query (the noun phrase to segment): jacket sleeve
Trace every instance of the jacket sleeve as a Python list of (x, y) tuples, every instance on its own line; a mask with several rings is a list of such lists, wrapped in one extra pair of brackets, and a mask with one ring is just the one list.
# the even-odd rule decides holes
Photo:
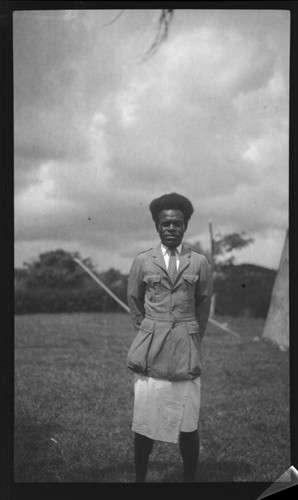
[(199, 330), (200, 338), (202, 339), (204, 335), (207, 325), (210, 312), (212, 291), (212, 281), (211, 270), (206, 257), (203, 257), (200, 267), (200, 278), (199, 278), (196, 290), (196, 316), (199, 326)]
[(143, 268), (141, 256), (137, 255), (133, 261), (129, 275), (128, 281), (127, 296), (129, 308), (133, 326), (136, 331), (137, 332), (142, 321), (145, 315), (144, 301), (145, 295), (146, 285), (143, 279)]

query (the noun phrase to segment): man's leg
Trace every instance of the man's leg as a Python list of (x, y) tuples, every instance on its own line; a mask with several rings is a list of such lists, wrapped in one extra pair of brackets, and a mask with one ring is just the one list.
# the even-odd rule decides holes
[(135, 462), (136, 482), (145, 482), (149, 457), (151, 453), (153, 446), (153, 440), (141, 434), (135, 433), (134, 445), (135, 457)]
[(184, 482), (196, 482), (196, 473), (199, 455), (199, 435), (198, 430), (191, 432), (181, 432), (180, 435), (180, 443), (179, 441), (181, 455), (182, 455), (184, 471)]

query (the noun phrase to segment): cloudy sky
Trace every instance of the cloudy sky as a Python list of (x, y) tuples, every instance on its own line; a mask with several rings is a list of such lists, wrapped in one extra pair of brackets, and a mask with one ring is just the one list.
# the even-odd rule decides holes
[(110, 23), (119, 14), (118, 10), (26, 11), (13, 13), (14, 54), (15, 228), (15, 268), (38, 257), (39, 253), (60, 248), (70, 251), (79, 251), (82, 257), (91, 257), (100, 271), (113, 267), (127, 273), (134, 255), (159, 241), (148, 207), (151, 199), (167, 192), (176, 191), (190, 198), (196, 208), (184, 238), (209, 246), (208, 222), (212, 222), (214, 234), (245, 231), (256, 243), (239, 252), (237, 262), (249, 262), (274, 268), (278, 266), (288, 222), (288, 126), (290, 13), (282, 10), (175, 10), (168, 39), (148, 61), (143, 57), (155, 38), (160, 11), (156, 10), (125, 10), (115, 22)]

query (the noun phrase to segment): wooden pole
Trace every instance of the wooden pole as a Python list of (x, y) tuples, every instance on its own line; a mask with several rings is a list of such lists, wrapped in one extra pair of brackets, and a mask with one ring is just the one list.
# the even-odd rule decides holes
[(210, 241), (211, 255), (210, 260), (211, 258), (211, 266), (212, 276), (214, 272), (214, 242), (213, 233), (212, 224), (213, 223), (209, 222)]
[(240, 334), (232, 330), (225, 325), (218, 322), (212, 318), (208, 318), (210, 319), (208, 321), (216, 326), (221, 329), (230, 333), (236, 337), (240, 338)]
[(78, 263), (94, 280), (95, 281), (118, 303), (122, 308), (126, 310), (126, 312), (130, 313), (130, 311), (129, 307), (114, 294), (97, 276), (86, 266), (83, 262), (76, 258), (72, 259)]
[[(214, 280), (214, 252), (215, 248), (213, 234), (212, 224), (213, 223), (209, 222), (210, 242), (210, 249), (211, 258), (210, 256), (211, 263), (210, 261), (211, 267), (211, 271), (212, 277)], [(211, 304), (210, 315), (213, 316), (214, 316), (215, 312), (215, 305), (216, 295), (217, 294), (213, 293), (211, 299)]]

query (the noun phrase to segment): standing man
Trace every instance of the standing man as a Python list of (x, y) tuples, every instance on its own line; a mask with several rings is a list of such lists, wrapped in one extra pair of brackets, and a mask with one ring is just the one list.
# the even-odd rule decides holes
[(145, 482), (149, 457), (155, 440), (178, 443), (178, 439), (183, 462), (185, 482), (195, 482), (199, 451), (198, 424), (200, 405), (201, 343), (207, 324), (209, 315), (212, 289), (210, 269), (206, 257), (192, 250), (182, 243), (183, 237), (193, 210), (191, 202), (182, 195), (170, 193), (153, 200), (149, 207), (161, 241), (159, 245), (137, 255), (132, 264), (128, 284), (128, 300), (132, 321), (136, 334), (127, 357), (127, 365), (134, 373), (134, 409), (132, 429), (135, 433), (134, 443), (136, 482)]

